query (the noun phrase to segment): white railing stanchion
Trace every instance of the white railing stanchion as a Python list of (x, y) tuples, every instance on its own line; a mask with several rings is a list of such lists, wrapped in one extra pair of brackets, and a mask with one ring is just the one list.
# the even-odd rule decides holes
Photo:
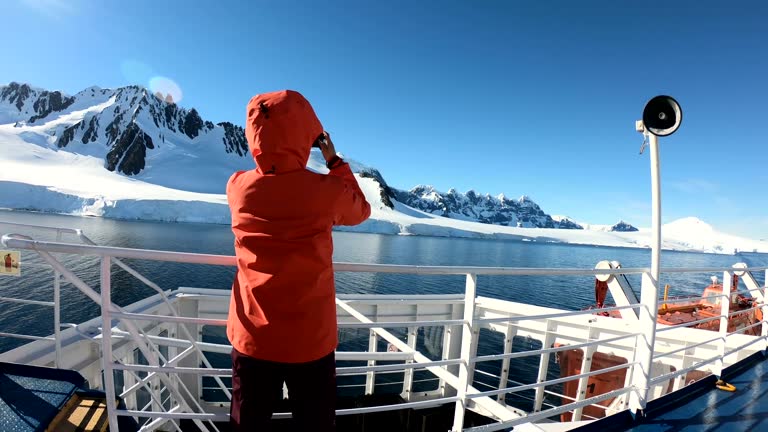
[[(375, 387), (375, 372), (373, 371), (366, 372), (365, 393), (367, 395), (373, 394)], [(369, 330), (369, 341), (368, 352), (374, 353), (377, 351), (378, 339), (378, 335), (373, 330)], [(375, 359), (372, 359), (367, 362), (367, 366), (371, 367), (376, 365)]]
[(55, 349), (55, 365), (57, 368), (61, 368), (62, 361), (61, 356), (61, 320), (60, 315), (61, 307), (60, 296), (61, 276), (58, 271), (54, 271), (53, 289), (54, 305), (54, 327)]
[(114, 432), (119, 432), (117, 419), (115, 399), (116, 395), (112, 362), (113, 360), (111, 334), (111, 278), (110, 269), (111, 261), (109, 256), (102, 256), (100, 267), (100, 282), (102, 325), (102, 358), (104, 381), (104, 386), (106, 394), (106, 400), (110, 430)]
[[(414, 379), (414, 369), (405, 369), (403, 383), (403, 398), (410, 403), (413, 392), (412, 390)], [(416, 351), (416, 347), (418, 331), (418, 327), (409, 327), (408, 330), (407, 343), (410, 348)], [(413, 360), (410, 359), (405, 361), (406, 364), (412, 364)]]
[[(543, 352), (540, 355), (537, 381), (538, 383), (545, 382), (547, 379), (550, 355), (549, 352)], [(549, 349), (555, 342), (555, 327), (548, 319), (542, 347), (543, 351)], [(541, 411), (545, 395), (546, 387), (536, 387), (533, 410), (537, 412)], [(509, 364), (508, 359), (507, 359), (505, 372), (508, 374)], [(506, 387), (506, 378), (503, 385), (503, 387)], [(510, 339), (510, 346), (512, 341)]]
[(763, 351), (768, 351), (768, 270), (765, 270), (764, 281), (762, 289), (762, 304), (761, 308), (762, 316), (762, 328), (761, 335), (764, 341), (763, 344)]
[(458, 400), (456, 402), (452, 432), (460, 432), (463, 428), (464, 418), (468, 400), (466, 399), (470, 373), (469, 368), (473, 349), (472, 345), (474, 329), (476, 297), (477, 279), (477, 275), (473, 274), (467, 274), (466, 281), (465, 299), (464, 308), (464, 319), (465, 323), (462, 328), (461, 360), (459, 372), (459, 381), (457, 391)]
[[(53, 290), (54, 302), (54, 326), (55, 348), (55, 366), (59, 369), (61, 366), (61, 327), (60, 312), (61, 308), (60, 297), (60, 293), (61, 277), (58, 271), (54, 270)], [(56, 242), (61, 242), (62, 233), (61, 229), (57, 229)]]
[[(513, 327), (511, 322), (506, 325), (504, 336), (503, 354), (509, 354), (512, 352), (514, 337), (515, 336), (517, 327)], [(502, 359), (501, 371), (499, 379), (499, 389), (507, 387), (507, 380), (508, 382), (510, 363), (511, 359), (507, 357)], [(501, 405), (506, 405), (505, 395), (501, 394), (497, 396), (497, 400)]]
[(648, 401), (656, 332), (658, 305), (659, 281), (654, 279), (650, 273), (644, 273), (642, 277), (641, 292), (641, 301), (639, 311), (638, 329), (641, 334), (636, 340), (635, 352), (638, 365), (632, 369), (632, 377), (631, 384), (635, 389), (630, 394), (630, 408), (635, 415), (644, 410)]
[[(731, 302), (732, 276), (728, 271), (723, 273), (722, 293), (720, 299), (720, 311), (719, 332), (720, 338), (717, 343), (718, 347), (717, 351), (720, 357), (715, 363), (713, 372), (716, 377), (720, 378), (724, 367), (724, 356), (726, 352), (726, 346), (727, 342), (730, 307)], [(733, 293), (734, 297), (737, 293)]]

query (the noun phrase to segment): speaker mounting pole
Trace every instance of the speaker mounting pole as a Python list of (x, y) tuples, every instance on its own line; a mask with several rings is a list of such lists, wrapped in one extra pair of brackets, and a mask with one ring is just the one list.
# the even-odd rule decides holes
[(669, 136), (678, 129), (682, 120), (682, 109), (674, 98), (662, 95), (652, 98), (645, 106), (642, 120), (635, 122), (636, 130), (647, 138), (650, 150), (652, 206), (651, 274), (643, 274), (639, 315), (639, 324), (642, 337), (637, 338), (636, 355), (639, 367), (632, 369), (632, 385), (638, 390), (630, 394), (629, 405), (632, 413), (636, 415), (645, 410), (650, 394), (651, 375), (656, 332), (660, 279), (661, 227), (661, 206), (659, 136)]

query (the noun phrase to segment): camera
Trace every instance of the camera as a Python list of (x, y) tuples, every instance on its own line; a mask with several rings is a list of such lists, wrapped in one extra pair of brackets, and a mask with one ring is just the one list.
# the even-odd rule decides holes
[(312, 146), (314, 148), (322, 148), (320, 144), (325, 145), (327, 144), (325, 132), (321, 133), (314, 142)]

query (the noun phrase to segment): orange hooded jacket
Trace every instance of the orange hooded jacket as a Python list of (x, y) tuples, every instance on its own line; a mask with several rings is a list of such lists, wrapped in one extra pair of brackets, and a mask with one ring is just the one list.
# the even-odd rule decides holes
[(285, 363), (301, 363), (319, 359), (335, 350), (338, 341), (332, 256), (333, 248), (331, 232), (333, 225), (356, 225), (369, 218), (370, 208), (348, 164), (344, 163), (332, 169), (329, 175), (316, 174), (306, 169), (312, 144), (324, 130), (308, 101), (298, 92), (287, 90), (254, 96), (247, 106), (246, 138), (257, 165), (255, 170), (235, 172), (227, 183), (227, 196), (231, 214), (237, 262), (237, 272), (233, 285), (227, 327), (228, 338), (236, 350), (252, 358)]

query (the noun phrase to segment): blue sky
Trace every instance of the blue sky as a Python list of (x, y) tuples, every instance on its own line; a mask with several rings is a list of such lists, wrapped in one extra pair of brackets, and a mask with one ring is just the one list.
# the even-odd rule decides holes
[(768, 184), (767, 118), (768, 82), (768, 3), (759, 1), (559, 1), (417, 1), (190, 1), (10, 0), (4, 3), (0, 37), (7, 47), (0, 61), (0, 83), (17, 81), (72, 93), (92, 85), (114, 87), (134, 83), (149, 86), (151, 78), (165, 77), (177, 84), (183, 95), (180, 105), (196, 108), (206, 120), (244, 123), (244, 106), (253, 94), (285, 88), (299, 90), (310, 100), (342, 153), (379, 169), (391, 185), (406, 189), (418, 184), (511, 196), (530, 195), (547, 213), (568, 215), (584, 223), (611, 224), (622, 218), (638, 226), (650, 226), (649, 152), (638, 154), (642, 138), (633, 128), (647, 99), (658, 94), (671, 94), (683, 105), (684, 121), (678, 133), (661, 141), (663, 222), (694, 215), (723, 231), (755, 238), (768, 238), (765, 188)]

